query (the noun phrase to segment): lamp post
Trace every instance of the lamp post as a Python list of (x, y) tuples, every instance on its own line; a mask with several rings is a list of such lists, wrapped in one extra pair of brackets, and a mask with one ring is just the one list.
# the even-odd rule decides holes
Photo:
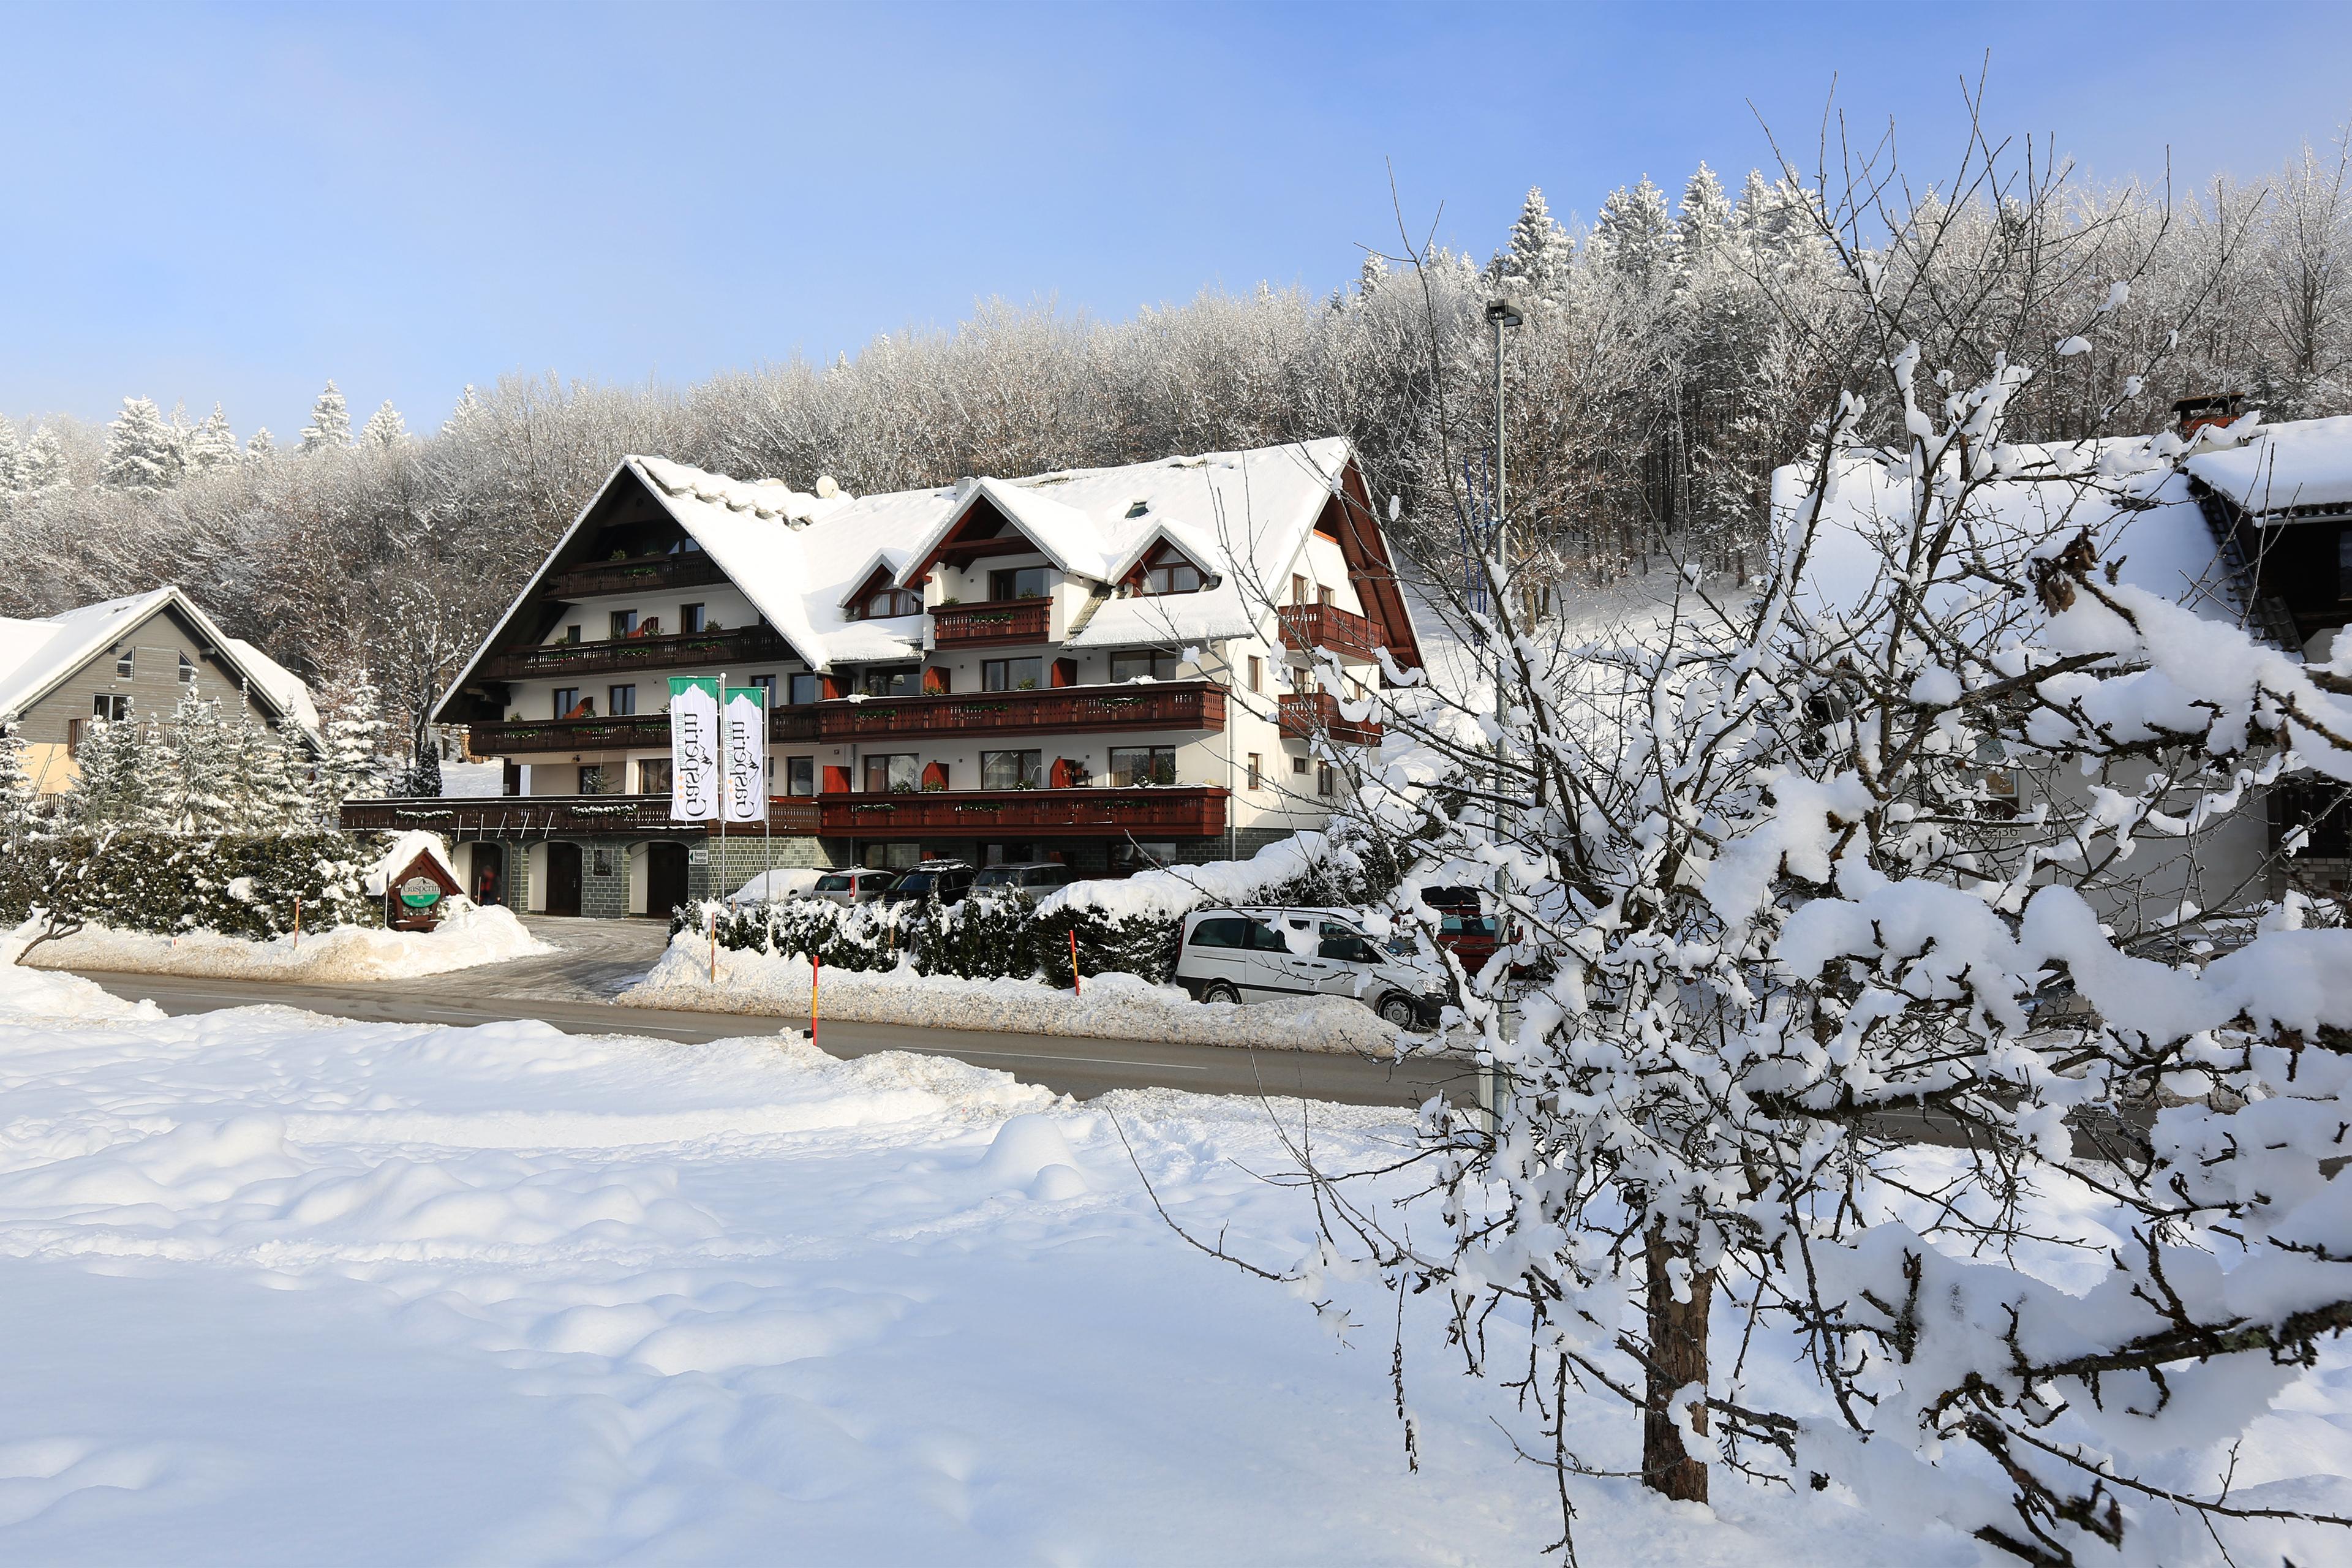
[[(1523, 324), (1524, 315), (1515, 298), (1506, 293), (1488, 302), (1484, 316), (1494, 331), (1495, 412), (1493, 520), (1490, 538), (1493, 584), (1493, 613), (1502, 615), (1509, 584), (1507, 493), (1504, 333)], [(1495, 784), (1492, 816), (1493, 841), (1499, 850), (1506, 838), (1504, 814), (1509, 768), (1508, 705), (1506, 682), (1509, 654), (1503, 637), (1490, 638), (1494, 647)], [(1499, 1128), (1497, 1070), (1490, 1057), (1478, 1070), (1478, 1100), (1491, 1131)], [(1497, 935), (1509, 940), (1508, 913), (1504, 901), (1511, 889), (1508, 866), (1498, 863), (1496, 873)], [(1498, 982), (1505, 993), (1497, 1035), (1507, 1033), (1514, 1021), (1507, 997), (1510, 979), (1507, 964)]]

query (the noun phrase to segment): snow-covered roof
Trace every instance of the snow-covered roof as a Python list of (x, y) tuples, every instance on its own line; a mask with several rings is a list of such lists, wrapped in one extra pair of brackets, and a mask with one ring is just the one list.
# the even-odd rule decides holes
[(2341, 509), (2352, 506), (2352, 416), (2262, 426), (2245, 443), (2222, 450), (2201, 452), (2186, 459), (2189, 473), (2259, 519), (2301, 508)]
[[(2078, 477), (2066, 481), (1997, 480), (1979, 488), (1969, 509), (1979, 531), (1968, 544), (2000, 572), (2021, 577), (2029, 556), (2043, 554), (2087, 528), (2103, 560), (2119, 561), (2118, 580), (2183, 604), (2210, 617), (2237, 620), (2246, 609), (2203, 513), (2180, 472), (2108, 479), (2086, 474), (2095, 452), (2085, 447), (2047, 449)], [(1836, 612), (1863, 606), (1888, 570), (1886, 550), (1907, 531), (1911, 489), (1906, 475), (1859, 454), (1842, 460), (1807, 562), (1801, 595), (1820, 609)], [(1773, 479), (1774, 526), (1786, 529), (1812, 471), (1799, 464), (1777, 470)], [(1936, 592), (1945, 609), (1960, 595), (1984, 593), (1984, 585), (1947, 584)]]
[(304, 682), (247, 642), (226, 636), (208, 616), (174, 585), (138, 595), (102, 602), (37, 619), (0, 619), (0, 715), (19, 715), (96, 656), (116, 645), (158, 612), (168, 607), (178, 610), (252, 690), (309, 733), (316, 735), (320, 718)]
[[(956, 524), (983, 497), (1059, 568), (1108, 588), (1159, 539), (1172, 541), (1216, 579), (1200, 594), (1101, 600), (1068, 640), (1072, 647), (1106, 647), (1246, 636), (1266, 630), (1262, 598), (1286, 581), (1351, 458), (1347, 441), (1335, 437), (1247, 451), (1211, 454), (857, 497), (801, 493), (776, 480), (744, 482), (658, 458), (629, 456), (605, 487), (633, 474), (813, 668), (920, 657), (925, 628), (921, 618), (854, 619), (850, 598), (882, 563), (911, 587)], [(547, 559), (546, 572), (596, 507), (593, 499)], [(484, 653), (503, 636), (505, 620), (485, 643)]]

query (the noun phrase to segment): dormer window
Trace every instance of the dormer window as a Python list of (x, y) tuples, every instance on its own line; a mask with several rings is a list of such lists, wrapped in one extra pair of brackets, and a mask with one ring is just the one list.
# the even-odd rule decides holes
[(864, 619), (880, 619), (911, 616), (921, 613), (922, 604), (919, 595), (911, 592), (893, 587), (880, 590), (866, 595), (858, 602), (856, 607), (858, 617)]
[(1205, 585), (1205, 577), (1198, 566), (1171, 545), (1161, 544), (1147, 559), (1142, 574), (1142, 592), (1148, 595), (1186, 594), (1200, 592)]

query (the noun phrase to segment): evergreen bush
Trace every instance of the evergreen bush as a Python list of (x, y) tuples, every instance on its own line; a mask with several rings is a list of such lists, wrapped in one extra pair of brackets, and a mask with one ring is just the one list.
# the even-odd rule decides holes
[(0, 921), (13, 926), (37, 907), (71, 920), (169, 935), (203, 928), (249, 940), (266, 940), (292, 931), (299, 896), (304, 930), (320, 931), (339, 924), (381, 925), (381, 903), (364, 893), (361, 880), (375, 856), (362, 842), (348, 835), (330, 832), (190, 836), (125, 827), (25, 840), (0, 868)]

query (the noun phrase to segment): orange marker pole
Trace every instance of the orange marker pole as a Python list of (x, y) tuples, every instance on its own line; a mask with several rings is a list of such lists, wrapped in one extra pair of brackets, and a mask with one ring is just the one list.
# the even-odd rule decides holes
[(709, 911), (708, 918), (710, 945), (710, 981), (715, 986), (718, 946), (716, 936), (716, 911), (714, 907)]
[(293, 949), (299, 952), (301, 910), (301, 898), (298, 895), (294, 900)]
[(819, 1016), (819, 979), (821, 968), (821, 956), (813, 951), (811, 954), (812, 975), (810, 1041), (814, 1047), (817, 1041)]
[(1082, 997), (1082, 985), (1080, 982), (1078, 954), (1075, 926), (1068, 932), (1069, 939), (1074, 991), (1074, 996)]

